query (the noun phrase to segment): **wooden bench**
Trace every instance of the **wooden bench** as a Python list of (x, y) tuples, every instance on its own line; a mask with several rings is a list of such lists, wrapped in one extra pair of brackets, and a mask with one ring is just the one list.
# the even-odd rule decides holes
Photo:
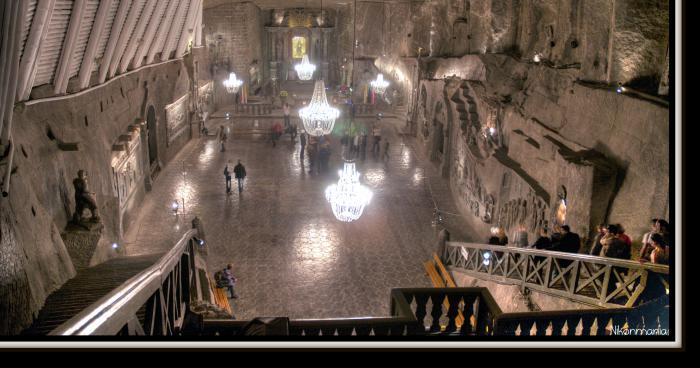
[(211, 288), (213, 293), (214, 299), (215, 304), (221, 308), (225, 310), (230, 314), (233, 315), (233, 311), (228, 300), (227, 288), (219, 288), (211, 277), (208, 277)]
[[(435, 288), (442, 288), (449, 287), (453, 288), (457, 286), (450, 273), (446, 269), (444, 265), (436, 253), (433, 253), (433, 259), (424, 262), (424, 267)], [(460, 310), (455, 322), (458, 328), (464, 324), (464, 316)], [(445, 298), (443, 305), (449, 309), (449, 302)], [(475, 323), (473, 315), (471, 317), (473, 325)]]

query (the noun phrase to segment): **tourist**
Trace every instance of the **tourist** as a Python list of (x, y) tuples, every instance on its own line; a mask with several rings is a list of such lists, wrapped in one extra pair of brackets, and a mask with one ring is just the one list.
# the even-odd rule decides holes
[(304, 132), (303, 131), (300, 135), (300, 143), (301, 147), (300, 152), (300, 158), (302, 165), (303, 165), (305, 150), (305, 149), (307, 142), (307, 134)]
[(488, 244), (491, 245), (495, 245), (506, 246), (508, 243), (508, 237), (507, 237), (504, 229), (500, 227), (496, 227), (491, 229), (492, 236), (489, 239)]
[(626, 245), (621, 255), (620, 256), (621, 259), (631, 259), (631, 256), (632, 242), (629, 236), (626, 235), (624, 227), (620, 224), (616, 224), (618, 231), (617, 235), (619, 239), (623, 241)]
[(551, 248), (556, 248), (558, 247), (561, 240), (562, 234), (562, 230), (560, 225), (556, 224), (555, 223), (551, 236)]
[[(651, 263), (656, 264), (661, 264), (668, 265), (669, 263), (670, 252), (668, 246), (664, 240), (662, 235), (658, 233), (653, 233), (650, 238), (650, 241), (653, 248), (650, 254), (650, 259)], [(646, 260), (640, 258), (640, 262), (644, 263)]]
[(559, 240), (557, 244), (552, 247), (551, 250), (556, 251), (570, 253), (578, 253), (581, 245), (581, 243), (579, 235), (570, 231), (570, 227), (567, 225), (562, 225), (561, 228), (561, 235)]
[(543, 250), (547, 250), (551, 248), (551, 241), (549, 237), (548, 236), (548, 232), (547, 228), (543, 227), (541, 227), (539, 232), (539, 236), (535, 243), (531, 247), (536, 249)]
[(360, 144), (361, 140), (360, 133), (359, 131), (356, 131), (354, 136), (353, 139), (353, 143), (351, 149), (352, 156), (355, 157), (359, 154)]
[(232, 176), (231, 178), (231, 173), (229, 170), (229, 166), (231, 162), (229, 159), (225, 168), (224, 173), (226, 184), (226, 193), (229, 194), (230, 194), (231, 190), (231, 182)]
[(240, 160), (238, 160), (238, 164), (234, 167), (234, 174), (237, 180), (238, 184), (239, 193), (241, 193), (243, 189), (243, 183), (247, 175), (245, 167), (242, 164)]
[(233, 268), (232, 264), (228, 264), (226, 268), (223, 271), (224, 279), (227, 283), (227, 286), (230, 293), (230, 298), (236, 299), (239, 297), (238, 296), (235, 292), (234, 286), (237, 281), (237, 279), (233, 274), (232, 268)]
[(618, 236), (619, 230), (617, 225), (612, 224), (608, 225), (606, 233), (601, 239), (602, 249), (600, 255), (604, 257), (611, 258), (624, 259), (625, 251), (627, 247), (626, 243)]
[(368, 142), (368, 138), (367, 131), (363, 130), (361, 138), (360, 148), (361, 158), (363, 160), (365, 160), (366, 156), (366, 150)]
[[(381, 130), (378, 125), (379, 124), (375, 123), (372, 128), (373, 142), (372, 152), (374, 156), (377, 156), (379, 152), (380, 148), (381, 134)], [(378, 120), (379, 122), (379, 117)]]
[(272, 139), (273, 147), (276, 147), (276, 143), (279, 138), (281, 137), (283, 130), (282, 126), (278, 123), (280, 122), (275, 122), (272, 127)]
[(384, 146), (384, 150), (383, 159), (384, 161), (388, 161), (389, 157), (389, 151), (390, 143), (388, 139), (385, 142)]
[(284, 127), (285, 129), (289, 129), (290, 125), (290, 108), (289, 104), (285, 102), (283, 106), (284, 123)]
[(219, 134), (218, 134), (221, 147), (221, 152), (224, 152), (225, 150), (225, 144), (228, 138), (228, 136), (226, 130), (223, 125), (220, 125)]
[(652, 243), (651, 238), (653, 234), (658, 234), (662, 236), (663, 241), (666, 246), (670, 246), (670, 240), (669, 223), (662, 219), (652, 219), (651, 222), (652, 224), (650, 232), (645, 233), (642, 239), (642, 246), (640, 250), (640, 260), (651, 261), (651, 253), (654, 249)]
[(290, 132), (291, 142), (294, 143), (298, 132), (296, 123), (292, 123), (290, 127)]
[(596, 256), (601, 256), (603, 246), (601, 242), (603, 238), (607, 233), (607, 228), (605, 224), (599, 224), (596, 228), (596, 234), (593, 239), (590, 250), (587, 252), (591, 255)]

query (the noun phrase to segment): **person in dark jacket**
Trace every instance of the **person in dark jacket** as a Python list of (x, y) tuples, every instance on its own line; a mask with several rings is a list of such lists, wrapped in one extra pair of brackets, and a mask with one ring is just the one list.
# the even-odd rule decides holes
[(551, 248), (551, 241), (548, 235), (548, 230), (544, 227), (540, 229), (540, 235), (536, 241), (531, 247), (537, 249), (542, 250), (547, 250)]
[(230, 170), (229, 171), (230, 160), (229, 160), (224, 170), (224, 173), (226, 185), (226, 193), (229, 194), (230, 194), (231, 190), (231, 180), (232, 178)]
[(499, 245), (504, 246), (508, 244), (508, 238), (505, 233), (505, 229), (498, 227), (492, 229), (492, 235), (489, 239), (488, 244), (491, 245)]
[(226, 282), (227, 287), (230, 293), (230, 297), (234, 299), (238, 298), (238, 296), (235, 292), (234, 287), (237, 280), (237, 279), (233, 274), (232, 268), (233, 268), (232, 264), (228, 264), (226, 268), (223, 271), (223, 277)]
[(241, 193), (243, 189), (243, 182), (247, 175), (245, 167), (242, 164), (240, 160), (238, 160), (238, 164), (234, 167), (234, 173), (237, 180), (238, 184), (239, 193)]
[(550, 250), (562, 252), (573, 253), (578, 253), (581, 245), (581, 243), (579, 235), (570, 231), (570, 227), (567, 225), (561, 226), (561, 237), (558, 244), (553, 247)]

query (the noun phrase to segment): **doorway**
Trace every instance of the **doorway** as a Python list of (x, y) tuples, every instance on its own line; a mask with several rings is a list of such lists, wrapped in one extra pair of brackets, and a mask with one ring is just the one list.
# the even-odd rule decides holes
[(147, 113), (147, 129), (148, 143), (149, 161), (151, 168), (157, 165), (158, 161), (157, 133), (157, 123), (155, 109), (153, 106), (149, 106)]

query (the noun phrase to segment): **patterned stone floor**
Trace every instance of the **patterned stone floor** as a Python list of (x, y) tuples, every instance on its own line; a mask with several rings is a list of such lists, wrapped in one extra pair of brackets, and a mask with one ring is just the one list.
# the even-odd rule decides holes
[[(286, 134), (276, 148), (263, 140), (242, 139), (229, 140), (226, 152), (219, 152), (217, 140), (207, 137), (192, 141), (156, 179), (153, 190), (142, 204), (137, 220), (126, 236), (125, 255), (139, 255), (166, 251), (188, 227), (195, 213), (203, 220), (209, 249), (208, 264), (212, 272), (231, 262), (238, 280), (237, 291), (241, 297), (231, 302), (238, 320), (261, 316), (288, 316), (292, 318), (324, 318), (362, 316), (386, 316), (389, 312), (389, 290), (395, 287), (431, 287), (421, 264), (434, 252), (436, 231), (431, 224), (435, 202), (442, 210), (456, 213), (446, 182), (440, 178), (434, 165), (418, 158), (410, 143), (412, 138), (402, 138), (398, 133), (397, 122), (386, 118), (382, 124), (383, 137), (391, 140), (389, 159), (373, 158), (369, 152), (366, 159), (357, 161), (361, 181), (373, 191), (373, 199), (358, 222), (346, 223), (336, 221), (324, 196), (325, 187), (338, 180), (337, 172), (342, 166), (342, 147), (335, 136), (329, 174), (313, 175), (308, 174), (308, 163), (300, 162), (298, 141), (293, 145)], [(228, 159), (235, 163), (239, 158), (247, 168), (248, 176), (243, 194), (226, 196), (223, 169)], [(455, 239), (468, 240), (466, 225), (458, 218), (448, 218), (447, 225)], [(185, 197), (185, 215), (175, 216), (170, 206), (174, 200)]]

